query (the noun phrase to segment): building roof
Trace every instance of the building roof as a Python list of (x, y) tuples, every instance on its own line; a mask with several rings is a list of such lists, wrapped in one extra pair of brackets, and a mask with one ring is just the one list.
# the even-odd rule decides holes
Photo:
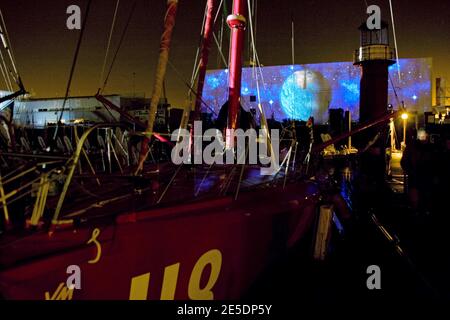
[[(38, 101), (57, 100), (64, 100), (64, 97), (50, 97), (46, 98), (28, 98), (21, 100), (24, 101)], [(67, 100), (78, 99), (83, 99), (94, 98), (95, 100), (95, 96), (75, 96), (71, 97), (68, 97)], [(118, 94), (112, 94), (108, 95), (104, 95), (104, 97), (114, 97), (121, 96)]]

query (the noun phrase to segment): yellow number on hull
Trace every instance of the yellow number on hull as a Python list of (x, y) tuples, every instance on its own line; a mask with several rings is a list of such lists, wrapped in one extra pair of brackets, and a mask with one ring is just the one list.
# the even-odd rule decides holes
[[(196, 263), (191, 273), (188, 288), (188, 295), (191, 300), (212, 300), (214, 297), (212, 290), (218, 279), (221, 270), (222, 260), (222, 255), (220, 251), (216, 249), (214, 249), (207, 252), (200, 257)], [(165, 268), (160, 298), (163, 300), (173, 300), (175, 296), (180, 266), (180, 263), (176, 263)], [(150, 273), (146, 273), (132, 278), (129, 299), (132, 300), (146, 300), (148, 297), (148, 290), (150, 278)], [(200, 288), (201, 277), (205, 268), (209, 263), (211, 266), (211, 272), (207, 283), (204, 288)]]
[(145, 300), (147, 299), (148, 289), (150, 278), (150, 273), (147, 273), (142, 275), (138, 276), (132, 278), (129, 300)]
[[(221, 268), (222, 260), (222, 256), (220, 251), (216, 249), (209, 251), (202, 256), (200, 258), (197, 262), (192, 271), (189, 283), (188, 292), (189, 298), (193, 300), (214, 300), (214, 295), (212, 290), (219, 276)], [(200, 288), (200, 283), (202, 274), (205, 268), (209, 263), (211, 266), (211, 271), (209, 279), (206, 286), (204, 288)]]
[(161, 295), (161, 300), (174, 300), (177, 283), (180, 264), (181, 263), (177, 263), (172, 265), (165, 268), (162, 288)]

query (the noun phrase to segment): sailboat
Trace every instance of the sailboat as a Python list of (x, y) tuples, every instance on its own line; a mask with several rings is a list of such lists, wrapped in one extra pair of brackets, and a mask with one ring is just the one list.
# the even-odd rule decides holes
[[(110, 124), (97, 124), (84, 131), (80, 137), (75, 129), (77, 144), (71, 157), (64, 162), (47, 160), (32, 166), (26, 166), (3, 177), (0, 189), (4, 230), (0, 237), (0, 294), (6, 299), (58, 300), (121, 299), (139, 300), (154, 299), (168, 300), (177, 299), (207, 300), (212, 299), (236, 299), (242, 297), (270, 262), (281, 253), (294, 247), (314, 225), (321, 203), (321, 194), (316, 182), (300, 179), (291, 168), (292, 157), (286, 158), (280, 170), (272, 176), (262, 176), (257, 165), (220, 165), (208, 166), (176, 165), (169, 163), (146, 165), (145, 161), (150, 152), (148, 144), (151, 139), (168, 140), (153, 130), (157, 104), (159, 100), (169, 53), (171, 31), (174, 27), (178, 0), (168, 0), (158, 66), (147, 125), (138, 121), (119, 108), (123, 120), (131, 123), (139, 130), (144, 130), (137, 171), (125, 167), (121, 175), (103, 176), (97, 175), (86, 151), (86, 145), (91, 134), (100, 128), (110, 127)], [(247, 1), (234, 0), (232, 12), (227, 19), (231, 32), (229, 102), (227, 131), (238, 128), (239, 106), (243, 43), (247, 20)], [(198, 118), (213, 20), (212, 15), (218, 2), (208, 0), (195, 111), (194, 115)], [(12, 216), (22, 214), (16, 210), (29, 210), (28, 228), (16, 228)], [(27, 189), (34, 194), (33, 203), (10, 202)], [(109, 108), (116, 108), (114, 104), (98, 93), (97, 98)], [(96, 186), (95, 193), (85, 189), (88, 184)], [(31, 182), (23, 183), (24, 176), (30, 176)], [(83, 166), (88, 168), (80, 173)]]

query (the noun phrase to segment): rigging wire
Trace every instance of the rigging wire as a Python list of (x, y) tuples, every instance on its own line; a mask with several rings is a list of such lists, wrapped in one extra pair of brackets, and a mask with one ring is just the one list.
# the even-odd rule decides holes
[[(15, 78), (19, 80), (19, 74), (16, 65), (12, 47), (9, 38), (9, 36), (4, 18), (1, 9), (0, 12), (0, 18), (3, 26), (5, 39), (2, 38), (5, 48), (5, 49), (8, 53), (11, 60), (11, 63), (13, 67), (15, 74)], [(0, 25), (0, 33), (3, 33), (2, 29)]]
[(257, 31), (258, 16), (257, 12), (258, 14), (258, 2), (259, 1), (255, 0), (254, 7), (254, 21), (253, 26), (255, 37), (256, 39)]
[[(255, 42), (253, 26), (252, 18), (250, 16), (249, 22), (250, 30), (250, 34), (251, 44), (253, 48), (253, 55), (255, 62), (258, 62), (259, 65), (259, 60), (257, 57), (257, 52)], [(258, 74), (256, 71), (256, 84), (257, 90), (258, 104), (259, 110), (263, 118), (264, 117), (265, 118), (264, 110), (262, 109), (260, 93), (260, 90), (258, 78)], [(248, 9), (250, 9), (247, 11), (252, 12), (251, 7), (250, 0), (247, 0)], [(252, 67), (256, 69), (256, 64)]]
[[(168, 60), (168, 64), (172, 69), (175, 73), (179, 80), (183, 82), (190, 91), (197, 97), (198, 97), (198, 94), (194, 88), (190, 85), (188, 81), (184, 79), (182, 75), (176, 67), (172, 64), (170, 60)], [(200, 99), (201, 103), (213, 113), (217, 116), (218, 116), (217, 112), (212, 108), (202, 99)]]
[[(215, 41), (216, 45), (218, 49), (219, 55), (221, 58), (226, 68), (228, 68), (228, 64), (225, 57), (224, 56), (222, 50), (223, 28), (224, 24), (224, 18), (222, 17), (221, 31), (219, 34), (220, 42), (219, 40), (214, 32), (213, 33), (213, 37)], [(224, 4), (223, 0), (221, 0), (218, 7), (215, 18), (214, 19), (214, 26), (216, 23), (218, 18), (221, 11), (221, 9)]]
[[(256, 72), (256, 81), (258, 100), (258, 106), (261, 116), (261, 123), (262, 127), (266, 129), (266, 136), (267, 142), (270, 146), (271, 158), (274, 162), (273, 155), (274, 153), (272, 147), (272, 139), (270, 134), (266, 116), (262, 107), (260, 93), (259, 83), (258, 79), (258, 75)], [(248, 20), (249, 20), (250, 31), (251, 43), (253, 50), (254, 57), (258, 66), (263, 84), (264, 86), (264, 80), (262, 76), (261, 64), (260, 64), (258, 55), (257, 53), (255, 37), (254, 38), (253, 21), (252, 16), (250, 16)], [(247, 3), (249, 15), (252, 13), (250, 0), (247, 0)], [(254, 67), (256, 68), (256, 63)]]
[[(253, 53), (255, 64), (255, 68), (257, 65), (257, 70), (259, 71), (260, 77), (264, 88), (266, 91), (266, 87), (263, 75), (258, 53), (256, 49), (255, 33), (254, 30), (253, 25), (253, 21), (250, 17), (249, 21), (250, 29), (250, 34), (252, 41), (251, 46), (252, 44), (253, 49)], [(250, 0), (247, 0), (248, 12), (252, 12), (251, 7)], [(257, 92), (259, 96), (259, 94), (258, 81), (256, 81), (257, 85)], [(258, 79), (257, 75), (255, 79)], [(231, 51), (231, 46), (230, 49)]]
[[(253, 51), (255, 64), (256, 65), (258, 66), (258, 71), (259, 71), (263, 86), (265, 90), (267, 89), (265, 84), (264, 77), (262, 71), (261, 63), (260, 62), (258, 53), (256, 49), (255, 30), (253, 26), (253, 19), (249, 18), (250, 30), (250, 35), (251, 35)], [(248, 12), (252, 12), (250, 2), (250, 0), (247, 1), (248, 8)], [(256, 12), (255, 14), (254, 13), (255, 17), (257, 16)]]
[(106, 52), (104, 60), (100, 77), (99, 82), (99, 88), (100, 88), (104, 77), (107, 61), (109, 53), (112, 40), (112, 38), (115, 26), (117, 15), (120, 2), (120, 0), (117, 0), (116, 2), (115, 11), (113, 17), (112, 23), (109, 35)]
[(252, 63), (252, 77), (257, 80), (256, 81), (257, 87), (257, 92), (259, 96), (259, 88), (257, 75), (256, 62), (256, 46), (255, 35), (255, 31), (253, 27), (253, 17), (255, 17), (256, 16), (255, 11), (255, 0), (253, 0), (252, 3), (252, 12), (250, 6), (250, 1), (248, 1), (247, 6), (248, 4), (249, 20), (250, 29), (249, 46), (249, 60), (254, 63)]
[(224, 28), (225, 20), (222, 14), (221, 22), (220, 31), (219, 29), (218, 36), (219, 38), (216, 37), (215, 33), (213, 33), (213, 36), (218, 49), (217, 64), (218, 68), (222, 67), (221, 66), (220, 64), (220, 60), (221, 58), (223, 63), (224, 62), (225, 67), (228, 68), (227, 63), (222, 51), (223, 43)]
[(11, 92), (13, 91), (12, 85), (10, 80), (9, 75), (6, 64), (4, 60), (2, 53), (0, 49), (0, 60), (1, 58), (0, 65), (0, 69), (3, 76), (4, 80), (6, 84), (7, 89)]
[[(12, 71), (9, 70), (8, 65), (4, 56), (2, 52), (2, 49), (0, 49), (0, 62), (1, 72), (4, 78), (6, 85), (8, 91), (13, 92), (13, 87), (12, 83), (11, 78), (17, 83), (18, 75), (14, 76)], [(0, 39), (2, 44), (5, 51), (6, 52), (8, 52), (10, 45), (8, 45), (8, 37), (6, 33), (6, 27), (3, 21), (3, 26), (2, 28), (2, 23), (0, 21)], [(13, 54), (9, 53), (10, 61), (14, 69), (14, 62), (12, 59), (12, 55)]]
[(215, 18), (214, 19), (214, 25), (217, 21), (218, 17), (221, 10), (221, 8), (223, 4), (223, 0), (221, 0), (218, 7)]
[(217, 38), (217, 37), (214, 32), (213, 35), (213, 37), (218, 48), (218, 51), (223, 63), (224, 63), (225, 68), (229, 69), (228, 68), (228, 63), (222, 51), (222, 46), (219, 41)]
[(401, 76), (399, 60), (398, 49), (396, 35), (394, 20), (394, 17), (392, 5), (392, 1), (390, 0), (389, 1), (390, 10), (392, 25), (394, 40), (395, 52), (396, 56), (396, 60), (398, 71), (399, 82), (401, 83)]
[[(291, 53), (292, 69), (294, 72), (295, 58), (295, 29), (294, 10), (293, 1), (291, 0)], [(292, 113), (291, 117), (293, 122), (294, 118), (294, 108), (292, 108)], [(296, 93), (296, 91), (293, 91), (293, 101), (295, 101)], [(306, 81), (306, 71), (304, 71), (304, 84)]]
[[(251, 40), (252, 40), (249, 36), (248, 39), (248, 56), (249, 66), (253, 65), (252, 64), (253, 53), (252, 50), (252, 44)], [(248, 6), (248, 20), (252, 20), (254, 18), (252, 18), (254, 14), (253, 9), (254, 11), (254, 0), (251, 0), (251, 5)]]
[(199, 62), (200, 49), (202, 42), (204, 31), (204, 27), (206, 19), (208, 7), (208, 3), (206, 3), (204, 11), (203, 19), (201, 29), (198, 46), (197, 47), (192, 74), (191, 77), (191, 86), (193, 86), (198, 73), (200, 61)]
[(137, 1), (138, 0), (135, 0), (132, 7), (126, 22), (126, 24), (124, 28), (117, 48), (114, 55), (107, 75), (103, 84), (103, 86), (99, 92), (99, 94), (103, 92), (106, 86), (112, 71), (114, 65), (123, 42), (127, 31), (134, 12), (136, 7)]
[(262, 71), (261, 62), (260, 64), (259, 56), (257, 50), (255, 50), (256, 61), (257, 63), (258, 68), (262, 82), (263, 86), (265, 90), (267, 89), (266, 85)]
[[(200, 42), (197, 48), (196, 54), (195, 61), (191, 78), (191, 83), (189, 84), (193, 87), (199, 71), (200, 69), (200, 61), (199, 57), (200, 53), (200, 49), (202, 45), (202, 41), (204, 33), (204, 29), (207, 13), (208, 8), (208, 4), (206, 4), (203, 19), (201, 33), (200, 38)], [(227, 67), (227, 63), (226, 60), (221, 51), (221, 47), (214, 32), (213, 31), (213, 36), (220, 53), (225, 64)], [(214, 20), (214, 26), (218, 18), (220, 11), (221, 8), (223, 4), (223, 0), (221, 0), (217, 9), (217, 11)], [(188, 90), (188, 96), (190, 95), (191, 91), (192, 90)]]
[(1, 58), (4, 70), (6, 79), (8, 86), (9, 90), (12, 92), (14, 91), (11, 79), (11, 73), (8, 69), (6, 62), (3, 55), (0, 49), (0, 58)]
[(391, 76), (390, 73), (388, 73), (389, 79), (390, 82), (394, 93), (396, 99), (399, 106), (401, 105), (397, 92), (396, 88), (395, 87)]
[(6, 76), (4, 72), (2, 64), (0, 62), (0, 70), (2, 74), (7, 90), (9, 90), (9, 86), (7, 80), (6, 81)]
[(70, 73), (62, 106), (60, 115), (57, 122), (56, 127), (53, 138), (53, 141), (55, 141), (58, 133), (59, 125), (62, 119), (66, 103), (68, 98), (73, 77), (73, 76), (77, 62), (80, 49), (88, 18), (92, 0), (88, 0), (88, 2), (82, 26), (75, 53), (72, 64)]
[[(221, 25), (219, 35), (219, 39), (213, 31), (213, 37), (215, 42), (218, 49), (218, 65), (220, 64), (219, 60), (219, 56), (221, 58), (224, 65), (227, 70), (228, 68), (228, 62), (224, 55), (222, 51), (223, 43), (224, 28), (225, 22), (226, 19), (224, 17), (226, 9), (226, 3), (222, 0), (221, 1), (219, 5), (214, 22), (215, 24), (219, 16), (219, 13), (222, 11)], [(224, 10), (220, 10), (222, 9), (222, 6)]]

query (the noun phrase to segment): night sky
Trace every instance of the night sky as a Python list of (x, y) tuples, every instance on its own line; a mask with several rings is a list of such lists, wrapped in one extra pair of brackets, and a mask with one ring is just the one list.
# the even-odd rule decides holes
[[(291, 64), (291, 16), (293, 12), (295, 24), (295, 64), (341, 61), (351, 61), (353, 52), (359, 45), (359, 36), (357, 28), (366, 17), (364, 0), (304, 1), (283, 1), (257, 0), (256, 44), (261, 63), (265, 66)], [(79, 32), (66, 29), (66, 8), (73, 4), (79, 5), (83, 11), (88, 0), (0, 0), (0, 7), (5, 18), (19, 70), (26, 88), (37, 97), (51, 97), (64, 95)], [(106, 89), (106, 93), (136, 94), (150, 96), (152, 88), (166, 1), (162, 0), (137, 0), (137, 7), (121, 50)], [(450, 80), (450, 0), (423, 1), (393, 0), (399, 56), (405, 58), (433, 57), (433, 77), (442, 76)], [(170, 59), (179, 73), (168, 67), (166, 84), (169, 101), (174, 105), (181, 106), (188, 91), (183, 81), (190, 79), (195, 55), (199, 40), (205, 1), (195, 0), (180, 0), (177, 18), (170, 55)], [(110, 27), (116, 0), (93, 0), (91, 11), (70, 95), (93, 95), (97, 90)], [(121, 0), (118, 21), (113, 41), (113, 50), (117, 44), (133, 1)], [(388, 0), (367, 0), (368, 4), (378, 4), (382, 10), (382, 18), (390, 23)], [(216, 69), (223, 66), (218, 63), (218, 55), (214, 45), (210, 58), (209, 68)], [(6, 89), (1, 79), (0, 89)], [(232, 1), (226, 1), (229, 9)], [(223, 54), (229, 55), (226, 47)]]

